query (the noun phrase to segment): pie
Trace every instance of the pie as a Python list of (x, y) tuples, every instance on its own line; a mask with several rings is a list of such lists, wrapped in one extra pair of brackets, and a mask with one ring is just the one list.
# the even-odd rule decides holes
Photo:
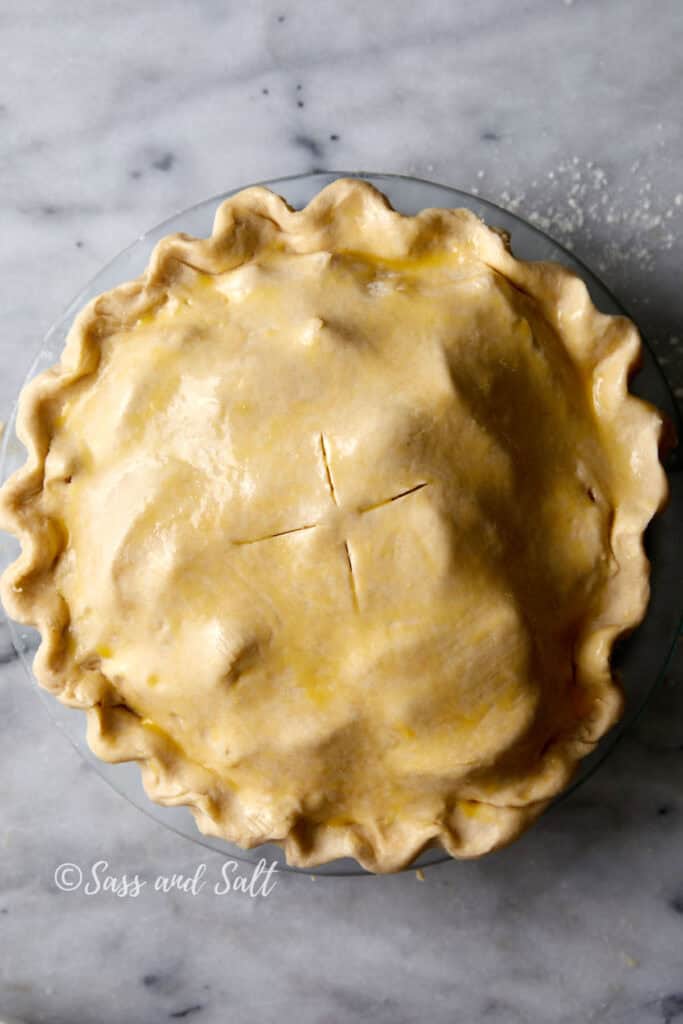
[(60, 701), (87, 712), (89, 746), (104, 761), (137, 760), (150, 798), (164, 805), (190, 805), (200, 830), (248, 848), (269, 841), (281, 844), (291, 865), (310, 866), (348, 855), (375, 873), (400, 870), (428, 846), (440, 844), (454, 857), (476, 857), (515, 838), (569, 782), (577, 765), (619, 717), (623, 699), (609, 662), (614, 640), (642, 620), (648, 599), (648, 563), (641, 543), (645, 527), (667, 495), (658, 449), (664, 418), (627, 391), (641, 342), (632, 322), (597, 312), (582, 281), (559, 265), (517, 261), (506, 239), (466, 210), (431, 209), (403, 217), (367, 182), (341, 179), (326, 187), (300, 212), (263, 187), (249, 188), (221, 204), (210, 239), (173, 235), (158, 242), (145, 275), (91, 301), (73, 323), (60, 363), (31, 382), (20, 397), (19, 433), (29, 460), (5, 485), (0, 500), (3, 525), (21, 539), (22, 555), (3, 575), (4, 604), (11, 615), (40, 629), (35, 675)]

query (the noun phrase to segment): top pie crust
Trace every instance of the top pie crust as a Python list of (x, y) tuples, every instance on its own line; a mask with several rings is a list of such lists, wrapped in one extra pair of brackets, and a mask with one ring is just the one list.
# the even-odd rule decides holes
[(41, 630), (35, 676), (63, 702), (87, 711), (89, 746), (105, 761), (138, 760), (149, 796), (162, 804), (189, 804), (201, 830), (249, 847), (269, 840), (283, 844), (289, 863), (306, 867), (348, 854), (372, 871), (398, 870), (434, 842), (456, 857), (474, 857), (509, 841), (543, 810), (619, 715), (623, 699), (609, 666), (613, 640), (642, 620), (649, 593), (642, 532), (666, 495), (666, 481), (657, 455), (663, 417), (626, 390), (641, 344), (631, 321), (598, 313), (580, 279), (558, 265), (517, 261), (503, 238), (466, 210), (428, 210), (405, 218), (367, 182), (338, 179), (298, 213), (265, 188), (249, 188), (220, 205), (210, 239), (171, 235), (157, 244), (146, 274), (93, 300), (76, 318), (59, 364), (30, 382), (21, 396), (18, 430), (29, 459), (0, 492), (2, 522), (22, 542), (22, 554), (3, 576), (3, 601), (12, 616)]

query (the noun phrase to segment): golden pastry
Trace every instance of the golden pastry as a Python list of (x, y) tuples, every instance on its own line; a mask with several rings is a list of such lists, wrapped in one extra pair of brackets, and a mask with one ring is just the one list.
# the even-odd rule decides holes
[(626, 389), (641, 344), (632, 322), (597, 313), (581, 280), (558, 265), (517, 261), (502, 238), (467, 210), (429, 210), (405, 218), (364, 181), (338, 179), (298, 213), (265, 188), (249, 188), (220, 205), (210, 239), (173, 235), (158, 243), (145, 276), (95, 299), (76, 318), (60, 363), (27, 385), (20, 402), (19, 431), (30, 457), (0, 493), (3, 524), (22, 540), (22, 556), (3, 576), (3, 598), (10, 615), (41, 630), (35, 676), (63, 702), (86, 710), (90, 747), (105, 761), (138, 760), (152, 800), (190, 806), (201, 830), (248, 848), (268, 840), (282, 844), (291, 865), (310, 866), (349, 854), (371, 871), (396, 871), (434, 842), (460, 858), (482, 854), (514, 838), (569, 781), (577, 765), (619, 716), (623, 699), (609, 666), (614, 638), (641, 621), (648, 598), (648, 567), (641, 535), (667, 493), (657, 450), (663, 418)]

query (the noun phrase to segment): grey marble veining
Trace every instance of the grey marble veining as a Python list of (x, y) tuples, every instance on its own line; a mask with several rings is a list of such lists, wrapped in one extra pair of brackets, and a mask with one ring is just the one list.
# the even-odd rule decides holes
[[(637, 317), (680, 397), (683, 384), (681, 56), (683, 8), (677, 0), (553, 0), (454, 2), (225, 2), (29, 0), (0, 7), (0, 294), (2, 301), (0, 416), (5, 417), (42, 334), (80, 287), (117, 251), (156, 222), (206, 196), (260, 179), (321, 167), (406, 172), (478, 192), (545, 227), (591, 265)], [(0, 1011), (51, 1024), (248, 1021), (335, 1024), (340, 1021), (535, 1024), (683, 1022), (683, 704), (680, 656), (643, 716), (596, 775), (513, 846), (478, 863), (451, 863), (429, 870), (423, 883), (411, 873), (389, 878), (323, 879), (282, 875), (268, 897), (154, 892), (148, 884), (137, 898), (59, 892), (53, 878), (58, 864), (108, 861), (113, 875), (192, 874), (202, 862), (212, 883), (220, 878), (221, 857), (166, 831), (107, 788), (57, 731), (19, 670), (3, 626), (0, 630)]]

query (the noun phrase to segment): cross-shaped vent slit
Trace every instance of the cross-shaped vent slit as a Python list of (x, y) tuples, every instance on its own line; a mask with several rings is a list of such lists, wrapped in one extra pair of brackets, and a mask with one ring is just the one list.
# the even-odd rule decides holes
[[(238, 546), (254, 545), (261, 542), (298, 534), (328, 525), (324, 518), (319, 521), (272, 532), (249, 538), (236, 539), (232, 543)], [(336, 508), (343, 509), (343, 504), (339, 499), (333, 473), (328, 443), (323, 433), (320, 433), (318, 438), (324, 479), (332, 502)], [(429, 485), (429, 481), (424, 481), (405, 489), (377, 502), (354, 509), (355, 514), (360, 515), (385, 507), (418, 492)], [(351, 596), (354, 608), (360, 611), (360, 602), (353, 556), (348, 537), (341, 542), (348, 571)]]

